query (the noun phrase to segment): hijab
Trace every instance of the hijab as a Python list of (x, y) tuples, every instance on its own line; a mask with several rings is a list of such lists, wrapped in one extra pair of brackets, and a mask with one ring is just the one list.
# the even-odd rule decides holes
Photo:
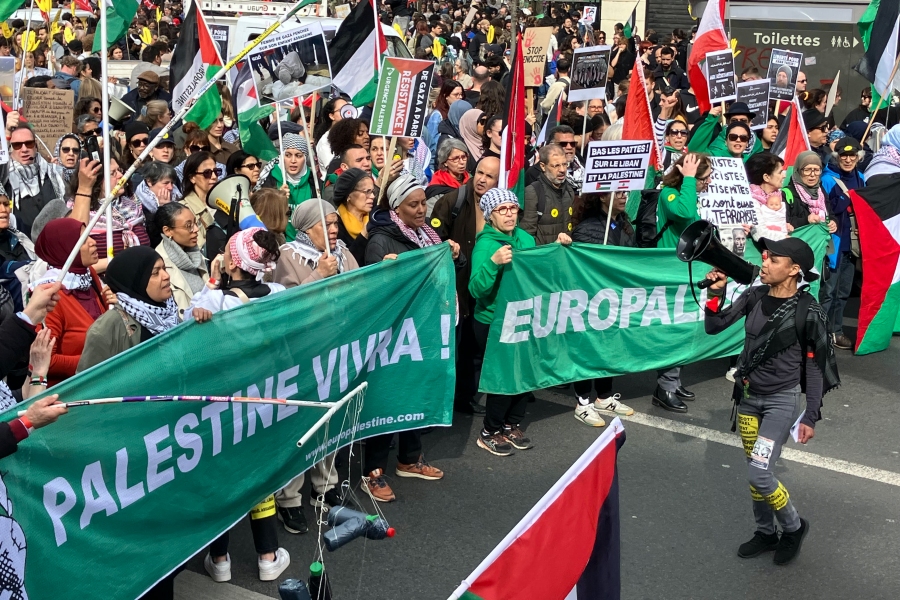
[(468, 111), (472, 110), (472, 106), (465, 100), (458, 100), (451, 105), (448, 114), (448, 120), (453, 127), (458, 132), (460, 129), (460, 121), (463, 115)]
[[(326, 216), (337, 213), (333, 205), (323, 200), (313, 199), (303, 203), (294, 209), (291, 219), (292, 224), (297, 231), (297, 236), (293, 242), (289, 242), (287, 246), (292, 252), (292, 258), (303, 264), (307, 264), (313, 269), (317, 268), (319, 259), (324, 255), (324, 251), (319, 250), (306, 232), (322, 220), (319, 206)], [(336, 247), (331, 250), (331, 255), (335, 257), (338, 263), (337, 267), (338, 273), (343, 273), (345, 269), (345, 252), (346, 246), (343, 241), (337, 240)], [(327, 231), (324, 238), (328, 242)]]
[(67, 133), (60, 138), (55, 146), (54, 155), (60, 162), (57, 167), (65, 182), (69, 182), (71, 180), (72, 176), (77, 174), (79, 163), (77, 159), (75, 166), (71, 168), (63, 167), (61, 161), (61, 150), (63, 141), (67, 139), (73, 139), (78, 145), (79, 152), (78, 157), (80, 160), (80, 153), (83, 147), (79, 136), (73, 133)]
[(825, 203), (825, 196), (821, 186), (821, 175), (818, 182), (813, 186), (807, 186), (803, 181), (800, 172), (805, 168), (809, 166), (818, 166), (821, 170), (822, 166), (822, 162), (819, 156), (815, 152), (809, 151), (804, 151), (799, 154), (796, 159), (792, 176), (792, 181), (803, 202), (807, 204), (811, 213), (816, 214), (824, 218), (826, 216)]
[[(39, 258), (47, 263), (49, 267), (42, 277), (31, 285), (32, 289), (41, 284), (56, 281), (72, 249), (76, 247), (84, 226), (80, 221), (70, 218), (61, 218), (49, 221), (38, 236), (35, 246), (35, 253)], [(82, 263), (80, 249), (62, 283), (65, 292), (75, 298), (94, 321), (103, 313), (90, 270)]]
[(121, 251), (109, 264), (106, 274), (106, 282), (117, 296), (120, 308), (142, 325), (141, 342), (145, 341), (176, 326), (178, 322), (177, 306), (171, 296), (164, 302), (158, 302), (150, 298), (146, 291), (156, 263), (162, 259), (156, 251), (147, 246), (133, 246)]
[(459, 122), (459, 130), (462, 138), (469, 150), (471, 156), (477, 162), (483, 155), (482, 138), (477, 131), (478, 121), (484, 113), (478, 109), (471, 109), (464, 113)]

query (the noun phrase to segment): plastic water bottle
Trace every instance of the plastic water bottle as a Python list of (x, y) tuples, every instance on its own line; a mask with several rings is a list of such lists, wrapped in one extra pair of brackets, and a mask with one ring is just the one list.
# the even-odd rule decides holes
[(322, 563), (318, 562), (311, 563), (310, 570), (310, 574), (308, 582), (309, 586), (309, 592), (312, 600), (332, 600), (332, 596), (329, 582)]
[(279, 593), (282, 600), (312, 600), (309, 590), (305, 582), (301, 580), (291, 579), (287, 579), (279, 585)]

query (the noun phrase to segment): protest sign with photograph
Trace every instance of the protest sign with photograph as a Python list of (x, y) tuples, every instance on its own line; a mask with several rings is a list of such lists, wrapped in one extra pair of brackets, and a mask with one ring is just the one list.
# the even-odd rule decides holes
[(329, 56), (326, 47), (326, 40), (321, 27), (318, 23), (310, 23), (267, 37), (249, 56), (258, 101), (261, 106), (306, 95), (322, 88), (330, 86), (332, 81)]
[(772, 48), (767, 76), (771, 84), (770, 91), (770, 99), (791, 101), (795, 94), (795, 90), (803, 54), (786, 50)]
[(597, 6), (585, 6), (583, 9), (583, 15), (579, 22), (589, 25), (594, 23), (596, 19), (597, 13)]
[(228, 26), (224, 25), (209, 23), (208, 27), (211, 37), (216, 43), (218, 47), (220, 56), (223, 57), (228, 57), (228, 50), (229, 30)]
[(710, 99), (711, 104), (735, 100), (735, 72), (733, 52), (729, 49), (720, 51), (706, 53), (705, 67), (707, 75)]
[(579, 48), (574, 51), (570, 73), (570, 87), (566, 98), (568, 102), (581, 101), (588, 101), (592, 99), (606, 97), (606, 88), (611, 46), (593, 46)]
[(419, 137), (424, 129), (428, 98), (435, 66), (434, 61), (409, 59), (385, 56), (381, 63), (379, 81), (372, 112), (369, 135), (386, 136)]
[(765, 128), (768, 120), (769, 97), (770, 83), (768, 80), (752, 80), (754, 81), (741, 82), (737, 84), (736, 95), (737, 101), (746, 103), (750, 111), (756, 114), (751, 121), (751, 129), (756, 130)]
[(22, 114), (27, 120), (35, 134), (40, 140), (37, 144), (37, 148), (45, 159), (52, 160), (51, 153), (60, 137), (73, 131), (72, 110), (74, 103), (74, 92), (69, 90), (23, 87), (21, 91), (23, 104)]
[(698, 200), (700, 217), (718, 227), (721, 241), (725, 247), (743, 258), (748, 238), (742, 225), (756, 225), (758, 221), (756, 202), (752, 197), (744, 166), (741, 159), (735, 158), (711, 157), (713, 169), (707, 190), (699, 195)]
[(645, 186), (652, 146), (651, 141), (592, 141), (587, 145), (588, 151), (581, 193), (635, 190), (642, 190)]
[(525, 29), (523, 40), (523, 48), (525, 87), (538, 87), (543, 84), (543, 79), (547, 57), (547, 52), (553, 27), (535, 27)]

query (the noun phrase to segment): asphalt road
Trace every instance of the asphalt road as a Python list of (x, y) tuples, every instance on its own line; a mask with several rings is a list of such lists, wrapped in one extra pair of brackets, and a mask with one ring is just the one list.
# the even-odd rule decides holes
[[(699, 396), (686, 415), (675, 415), (650, 405), (655, 379), (650, 372), (620, 378), (614, 387), (638, 413), (639, 419), (665, 428), (625, 421), (627, 440), (618, 458), (621, 500), (622, 599), (864, 598), (892, 599), (900, 596), (900, 440), (897, 435), (900, 338), (895, 338), (889, 351), (858, 358), (839, 350), (839, 367), (844, 386), (828, 395), (815, 438), (807, 446), (787, 445), (805, 452), (803, 461), (781, 459), (776, 470), (802, 515), (812, 526), (798, 560), (786, 567), (775, 567), (770, 553), (748, 561), (736, 557), (737, 546), (751, 537), (754, 529), (742, 450), (679, 432), (683, 423), (730, 435), (730, 383), (724, 379), (727, 360), (709, 361), (684, 368), (684, 382)], [(434, 430), (423, 438), (427, 459), (447, 472), (439, 483), (390, 477), (398, 501), (381, 507), (398, 535), (387, 541), (358, 540), (325, 557), (336, 600), (444, 600), (601, 432), (574, 420), (572, 391), (546, 390), (529, 406), (525, 424), (536, 448), (507, 458), (493, 457), (474, 444), (480, 420), (455, 415), (453, 427)], [(209, 598), (278, 597), (277, 584), (259, 582), (249, 524), (241, 522), (231, 531), (233, 581), (227, 587), (188, 573), (180, 577), (204, 585)], [(304, 577), (315, 554), (316, 532), (295, 536), (280, 530), (280, 543), (291, 553), (292, 563), (284, 577)], [(188, 571), (203, 574), (202, 554), (188, 562)], [(559, 523), (561, 551), (565, 552), (566, 522)], [(828, 458), (854, 463), (840, 466), (837, 472)], [(510, 587), (526, 588), (529, 581), (510, 581)], [(200, 597), (183, 590), (178, 598)]]

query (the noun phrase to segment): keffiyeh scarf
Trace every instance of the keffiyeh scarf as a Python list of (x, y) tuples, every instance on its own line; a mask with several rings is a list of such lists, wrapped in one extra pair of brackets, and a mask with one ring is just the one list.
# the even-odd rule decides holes
[[(155, 194), (150, 188), (146, 180), (141, 180), (135, 191), (135, 198), (140, 201), (141, 205), (151, 213), (155, 214), (159, 207), (159, 201)], [(173, 186), (170, 202), (176, 202), (180, 200), (182, 196), (177, 186)]]
[(35, 158), (35, 162), (30, 165), (23, 165), (14, 160), (10, 160), (8, 178), (12, 192), (14, 207), (20, 209), (20, 203), (23, 198), (35, 197), (40, 194), (43, 183), (49, 178), (54, 190), (55, 197), (60, 199), (64, 198), (65, 183), (60, 172), (53, 168), (38, 154)]
[[(134, 232), (133, 227), (144, 223), (144, 216), (141, 201), (131, 197), (123, 196), (112, 202), (112, 232), (120, 233), (125, 248), (140, 245), (140, 240)], [(91, 231), (91, 235), (106, 236), (106, 213), (104, 212)], [(97, 211), (91, 211), (91, 218), (95, 215)]]
[[(317, 268), (318, 262), (325, 253), (317, 249), (306, 232), (298, 231), (297, 235), (294, 241), (286, 244), (290, 249), (292, 253), (292, 258), (300, 262), (308, 265), (313, 269)], [(343, 273), (345, 269), (345, 256), (344, 251), (347, 247), (342, 240), (338, 240), (335, 248), (331, 251), (331, 255), (337, 260), (337, 269), (338, 273)]]
[(406, 237), (420, 248), (424, 248), (430, 246), (442, 243), (442, 241), (435, 231), (429, 225), (424, 225), (420, 228), (414, 230), (408, 226), (399, 218), (394, 210), (388, 211), (391, 219), (398, 227), (405, 237)]
[(155, 306), (133, 298), (123, 292), (118, 292), (117, 297), (120, 308), (144, 327), (145, 327), (155, 335), (163, 333), (178, 325), (178, 308), (172, 296), (167, 301), (164, 307)]

